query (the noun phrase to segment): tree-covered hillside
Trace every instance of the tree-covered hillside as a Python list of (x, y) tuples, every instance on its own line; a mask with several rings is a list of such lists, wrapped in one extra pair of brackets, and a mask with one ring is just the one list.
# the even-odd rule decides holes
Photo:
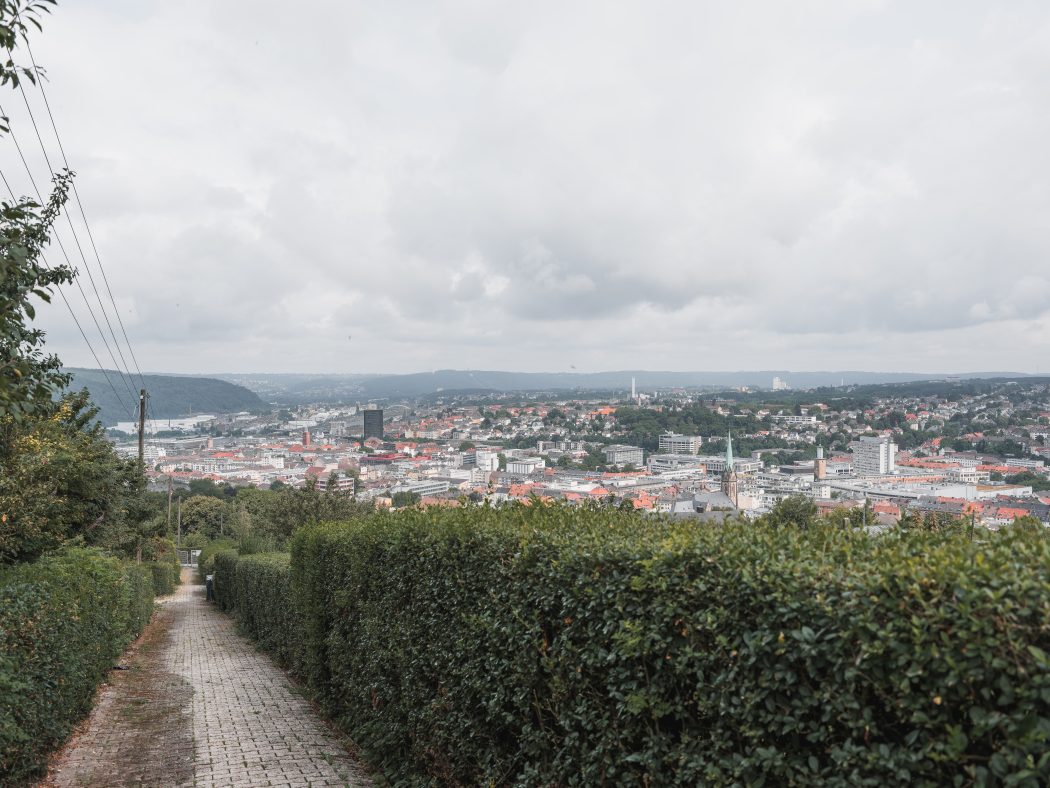
[[(145, 385), (150, 398), (150, 413), (157, 418), (171, 418), (204, 413), (217, 414), (262, 408), (264, 404), (256, 394), (241, 386), (213, 378), (154, 375), (143, 375)], [(106, 426), (135, 418), (140, 384), (137, 377), (132, 383), (134, 388), (134, 400), (116, 372), (107, 373), (116, 388), (119, 398), (100, 370), (66, 368), (74, 376), (70, 388), (74, 390), (87, 387), (93, 401), (100, 409), (100, 419)]]

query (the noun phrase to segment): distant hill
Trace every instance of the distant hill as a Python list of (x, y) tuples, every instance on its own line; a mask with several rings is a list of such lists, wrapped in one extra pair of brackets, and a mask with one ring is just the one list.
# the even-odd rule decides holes
[[(390, 375), (310, 374), (223, 374), (218, 377), (249, 387), (269, 401), (290, 404), (314, 402), (349, 402), (420, 397), (440, 392), (594, 392), (629, 391), (633, 376), (639, 391), (674, 388), (712, 389), (745, 386), (769, 389), (774, 377), (780, 377), (794, 389), (810, 389), (825, 386), (847, 386), (904, 383), (918, 381), (943, 380), (949, 376), (925, 373), (886, 373), (855, 371), (828, 371), (794, 372), (783, 370), (748, 371), (689, 371), (683, 372), (632, 370), (601, 372), (530, 373), (476, 370), (436, 370), (429, 372)], [(958, 379), (1026, 377), (1018, 373), (986, 372), (950, 376)]]
[[(214, 378), (146, 374), (143, 378), (150, 400), (150, 411), (154, 418), (174, 418), (203, 413), (216, 414), (263, 408), (264, 404), (257, 394), (242, 386)], [(133, 380), (134, 400), (116, 372), (106, 371), (123, 400), (123, 406), (101, 370), (66, 368), (73, 376), (71, 390), (87, 388), (93, 401), (100, 409), (100, 419), (107, 427), (122, 421), (133, 420), (136, 416), (127, 409), (132, 406), (137, 408), (138, 391), (141, 386), (137, 377)]]

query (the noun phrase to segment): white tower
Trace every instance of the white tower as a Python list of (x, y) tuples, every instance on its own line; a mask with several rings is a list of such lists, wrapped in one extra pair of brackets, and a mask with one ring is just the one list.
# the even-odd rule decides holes
[(636, 399), (636, 384), (635, 377), (632, 376), (631, 385), (631, 399), (634, 400)]

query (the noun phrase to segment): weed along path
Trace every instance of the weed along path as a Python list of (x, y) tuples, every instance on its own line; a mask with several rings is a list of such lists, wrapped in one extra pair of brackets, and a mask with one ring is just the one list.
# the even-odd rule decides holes
[(114, 671), (90, 716), (53, 761), (44, 786), (275, 786), (366, 786), (372, 783), (350, 755), (342, 741), (325, 725), (280, 669), (235, 631), (234, 622), (204, 601), (204, 586), (191, 584), (188, 573), (175, 594), (161, 601), (161, 611), (121, 662), (128, 669)]

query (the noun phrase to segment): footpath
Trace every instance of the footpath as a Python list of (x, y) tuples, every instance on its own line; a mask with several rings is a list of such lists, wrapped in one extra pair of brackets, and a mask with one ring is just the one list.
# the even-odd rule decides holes
[(122, 657), (121, 670), (114, 670), (92, 713), (54, 760), (42, 786), (53, 788), (77, 786), (371, 786), (370, 780), (349, 754), (344, 742), (323, 722), (282, 671), (235, 630), (234, 621), (205, 602), (203, 586), (191, 584), (189, 572), (184, 572), (184, 581), (175, 594), (159, 601), (161, 608), (141, 639)]

